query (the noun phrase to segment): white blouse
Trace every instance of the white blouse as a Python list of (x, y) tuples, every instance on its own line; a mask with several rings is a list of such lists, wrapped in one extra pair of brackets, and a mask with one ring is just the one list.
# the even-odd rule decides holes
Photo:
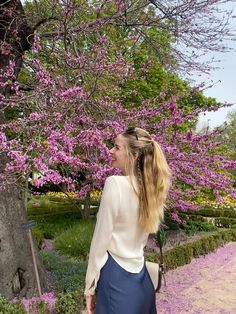
[(126, 270), (133, 273), (138, 273), (142, 269), (144, 262), (144, 257), (143, 250), (148, 238), (148, 233), (144, 232), (140, 226), (138, 220), (139, 213), (138, 198), (130, 182), (130, 177), (126, 176), (111, 176), (106, 179), (103, 191), (95, 228), (90, 248), (89, 258), (86, 276), (85, 287), (85, 291), (84, 293), (86, 296), (95, 294), (95, 291), (100, 274), (100, 271), (108, 259), (108, 251), (118, 264)]

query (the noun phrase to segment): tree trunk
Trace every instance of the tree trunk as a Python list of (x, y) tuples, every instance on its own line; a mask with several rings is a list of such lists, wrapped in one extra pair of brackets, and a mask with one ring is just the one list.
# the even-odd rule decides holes
[[(29, 297), (37, 294), (37, 286), (35, 278), (34, 270), (29, 240), (27, 231), (22, 229), (20, 224), (27, 221), (25, 204), (22, 192), (18, 185), (8, 185), (5, 190), (0, 192), (0, 293), (11, 300), (14, 297)], [(0, 70), (2, 74), (7, 69), (10, 60), (15, 62), (14, 80), (19, 72), (22, 64), (23, 52), (30, 49), (30, 44), (28, 40), (29, 36), (32, 32), (26, 20), (23, 8), (20, 1), (10, 1), (0, 0), (0, 14), (1, 18), (0, 33)], [(45, 272), (43, 270), (36, 251), (36, 259), (38, 266), (42, 290), (45, 290), (46, 286)], [(0, 173), (2, 172), (8, 159), (2, 153), (0, 156)], [(6, 96), (10, 94), (10, 89), (7, 87), (0, 88), (0, 92)], [(5, 122), (4, 112), (0, 110), (0, 125)], [(4, 82), (4, 77), (1, 77), (1, 82)], [(3, 109), (0, 102), (0, 109)]]
[[(28, 235), (28, 231), (22, 229), (20, 225), (27, 220), (22, 195), (17, 186), (10, 186), (1, 192), (0, 207), (0, 284), (0, 293), (10, 299), (14, 297), (21, 297), (25, 296), (29, 297), (38, 294), (33, 265), (29, 240)], [(43, 273), (36, 252), (36, 256), (38, 263), (39, 272), (41, 280), (42, 290), (45, 290), (46, 286), (46, 282), (42, 275)]]
[(88, 219), (90, 216), (90, 207), (91, 203), (90, 192), (88, 192), (84, 201), (84, 209), (83, 213), (84, 211), (83, 217), (84, 219)]

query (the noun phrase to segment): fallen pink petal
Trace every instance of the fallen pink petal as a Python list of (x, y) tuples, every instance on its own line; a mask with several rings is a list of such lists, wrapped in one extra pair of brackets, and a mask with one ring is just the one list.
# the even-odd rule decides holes
[(222, 247), (218, 248), (216, 252), (194, 259), (191, 263), (167, 272), (165, 276), (166, 280), (166, 286), (163, 285), (161, 292), (157, 294), (157, 309), (159, 314), (183, 314), (187, 313), (192, 314), (206, 314), (210, 313), (215, 314), (236, 314), (236, 243), (232, 242)]

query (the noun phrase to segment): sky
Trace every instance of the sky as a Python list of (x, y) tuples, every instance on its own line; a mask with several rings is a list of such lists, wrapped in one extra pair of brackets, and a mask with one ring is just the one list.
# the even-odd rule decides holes
[[(212, 53), (208, 55), (209, 59), (213, 56), (221, 61), (219, 65), (220, 69), (211, 72), (210, 76), (202, 76), (201, 79), (198, 77), (192, 77), (192, 79), (199, 83), (203, 79), (210, 83), (215, 83), (213, 87), (205, 91), (204, 94), (207, 96), (214, 97), (219, 101), (225, 103), (225, 102), (235, 104), (231, 107), (222, 108), (215, 112), (208, 112), (199, 116), (199, 120), (198, 127), (199, 129), (204, 126), (209, 126), (211, 129), (222, 124), (226, 121), (227, 113), (236, 110), (236, 41), (227, 43), (229, 47), (234, 48), (230, 52), (224, 53)], [(226, 4), (225, 7), (233, 9), (233, 15), (236, 16), (236, 4)], [(230, 26), (236, 29), (236, 18), (231, 20)]]

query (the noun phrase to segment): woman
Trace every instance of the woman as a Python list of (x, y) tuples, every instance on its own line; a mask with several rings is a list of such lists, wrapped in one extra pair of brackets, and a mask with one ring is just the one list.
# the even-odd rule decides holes
[(105, 184), (97, 217), (97, 221), (90, 249), (89, 259), (86, 277), (85, 294), (88, 314), (156, 314), (155, 296), (154, 288), (145, 266), (143, 250), (148, 238), (148, 234), (157, 231), (163, 218), (164, 204), (170, 183), (170, 171), (163, 153), (160, 147), (144, 129), (130, 127), (117, 137), (114, 146), (111, 150), (112, 165), (122, 171), (123, 176), (112, 176), (107, 178)]

